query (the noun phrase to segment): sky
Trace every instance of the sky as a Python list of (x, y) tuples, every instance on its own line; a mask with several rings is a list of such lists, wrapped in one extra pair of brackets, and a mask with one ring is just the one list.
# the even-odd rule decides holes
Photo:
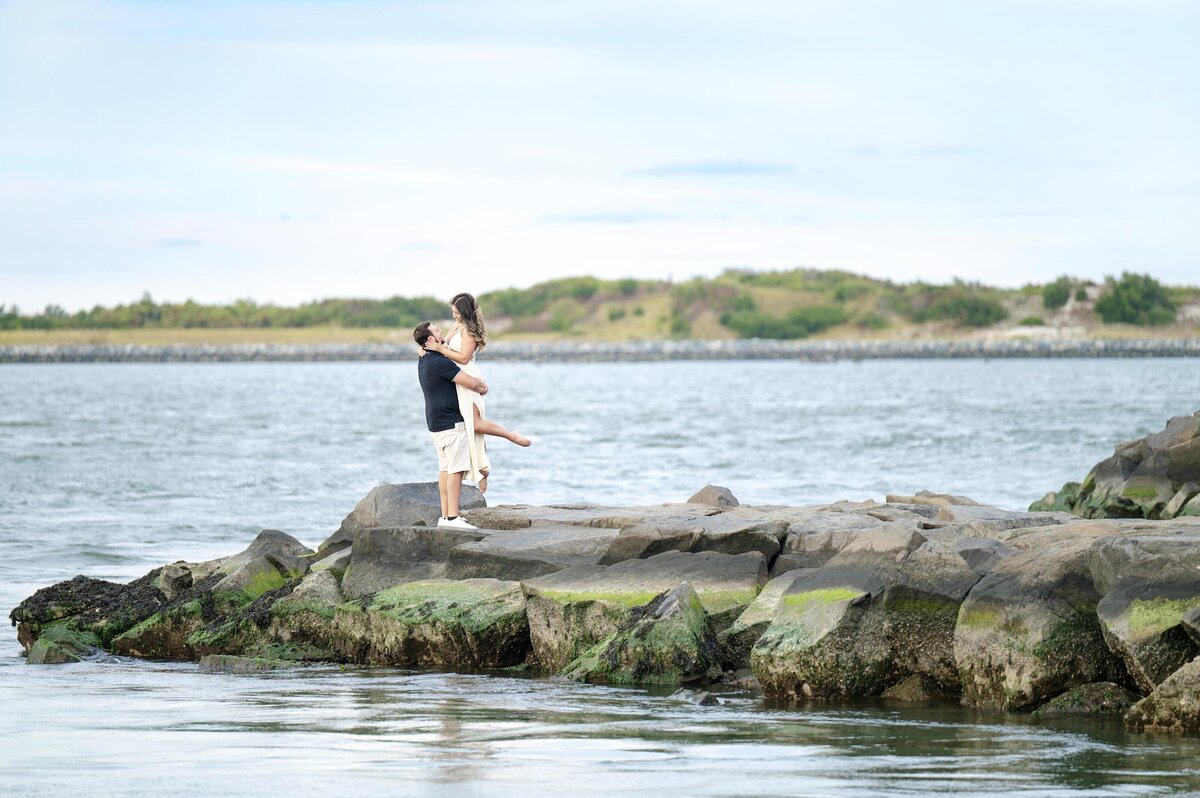
[(1173, 283), (1200, 284), (1200, 3), (1163, 0), (786, 1), (782, 2), (455, 0), (424, 2), (0, 0), (0, 301), (32, 312), (54, 302), (70, 310), (135, 300), (148, 290), (156, 300), (299, 302), (328, 297), (442, 296), (523, 285), (570, 274), (683, 280), (728, 269), (839, 268), (902, 281), (965, 279), (1010, 287), (1067, 274), (1095, 279), (1130, 269)]

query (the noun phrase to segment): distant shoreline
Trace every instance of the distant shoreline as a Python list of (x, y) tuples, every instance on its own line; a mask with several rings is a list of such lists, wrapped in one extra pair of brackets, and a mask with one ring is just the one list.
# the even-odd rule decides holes
[[(729, 360), (762, 359), (820, 362), (883, 359), (1096, 358), (1200, 357), (1200, 338), (1168, 339), (941, 341), (841, 341), (712, 340), (589, 342), (495, 342), (487, 348), (487, 359), (494, 361), (541, 362), (647, 362), (677, 360)], [(400, 361), (414, 357), (412, 344), (284, 344), (168, 345), (162, 346), (89, 344), (69, 346), (0, 346), (0, 363), (241, 362)]]

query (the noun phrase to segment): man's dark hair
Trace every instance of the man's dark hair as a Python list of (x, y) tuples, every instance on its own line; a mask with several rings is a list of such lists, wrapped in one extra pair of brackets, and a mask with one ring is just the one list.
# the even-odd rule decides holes
[(431, 322), (425, 321), (420, 324), (414, 329), (413, 336), (417, 345), (423, 349), (427, 341), (433, 334), (430, 328)]

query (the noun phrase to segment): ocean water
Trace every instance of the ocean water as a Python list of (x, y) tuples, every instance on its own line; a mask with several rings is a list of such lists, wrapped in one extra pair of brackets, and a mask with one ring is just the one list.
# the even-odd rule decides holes
[[(626, 794), (649, 789), (688, 795), (1174, 795), (1200, 791), (1200, 740), (1131, 734), (1111, 719), (1036, 723), (1026, 717), (978, 713), (952, 704), (916, 707), (874, 701), (802, 707), (772, 705), (747, 692), (725, 691), (721, 707), (697, 707), (654, 691), (573, 685), (556, 680), (330, 668), (250, 676), (201, 674), (194, 665), (108, 658), (60, 667), (26, 667), (12, 629), (0, 635), (0, 794), (35, 795), (82, 791), (95, 795), (318, 793), (349, 789), (413, 795)], [(710, 362), (635, 364), (482, 364), (491, 385), (489, 416), (536, 439), (530, 450), (493, 442), (491, 504), (570, 502), (634, 504), (683, 500), (707, 482), (729, 486), (744, 504), (804, 504), (934, 489), (1016, 509), (1084, 473), (1118, 442), (1160, 429), (1169, 417), (1200, 410), (1200, 360), (873, 361), (860, 363)], [(39, 587), (79, 574), (127, 581), (167, 561), (204, 559), (241, 550), (261, 527), (279, 528), (315, 546), (376, 483), (430, 480), (436, 470), (412, 363), (9, 365), (0, 368), (0, 606), (10, 608)]]

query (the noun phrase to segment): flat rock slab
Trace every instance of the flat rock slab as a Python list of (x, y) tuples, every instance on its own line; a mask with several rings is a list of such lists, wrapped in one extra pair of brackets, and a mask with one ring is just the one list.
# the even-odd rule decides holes
[(556, 572), (574, 565), (596, 565), (619, 531), (613, 529), (571, 526), (540, 526), (495, 532), (479, 539), (459, 544), (449, 552), (447, 559), (447, 576), (452, 579), (491, 578), (506, 580), (522, 580)]
[(673, 513), (660, 512), (655, 517), (622, 528), (600, 560), (601, 564), (613, 564), (626, 560), (643, 558), (669, 551), (694, 552), (713, 551), (727, 554), (760, 553), (769, 560), (780, 550), (780, 542), (789, 527), (785, 521), (764, 519), (760, 514), (735, 510), (714, 514), (707, 508), (683, 509)]
[(503, 505), (466, 512), (467, 519), (480, 528), (495, 529), (515, 529), (538, 525), (570, 525), (619, 529), (639, 523), (680, 516), (699, 517), (727, 512), (724, 508), (682, 503), (644, 506), (611, 506), (583, 504), (535, 506), (527, 505)]
[[(358, 531), (369, 528), (419, 526), (435, 527), (441, 514), (441, 504), (437, 482), (380, 485), (372, 489), (345, 518), (337, 532), (321, 544), (318, 550), (321, 557), (351, 545)], [(487, 506), (479, 489), (464, 483), (459, 505), (463, 511)]]
[(412, 527), (386, 528), (361, 529), (356, 535), (349, 563), (340, 588), (346, 596), (353, 598), (377, 592), (407, 582), (446, 577), (447, 561), (452, 550), (461, 544), (481, 540), (487, 536), (487, 532), (471, 530), (430, 527)]
[(527, 593), (565, 602), (601, 600), (628, 607), (644, 605), (661, 593), (673, 589), (684, 582), (691, 583), (707, 612), (714, 614), (724, 613), (751, 603), (767, 580), (766, 559), (760, 554), (731, 555), (713, 552), (690, 553), (668, 552), (644, 559), (630, 560), (606, 566), (573, 566), (557, 573), (525, 580)]
[(338, 608), (334, 622), (335, 646), (348, 661), (367, 664), (478, 669), (509, 667), (523, 661), (529, 648), (529, 630), (526, 615), (526, 599), (519, 583), (492, 579), (445, 580), (439, 579), (406, 583), (386, 590), (357, 605), (347, 604)]

